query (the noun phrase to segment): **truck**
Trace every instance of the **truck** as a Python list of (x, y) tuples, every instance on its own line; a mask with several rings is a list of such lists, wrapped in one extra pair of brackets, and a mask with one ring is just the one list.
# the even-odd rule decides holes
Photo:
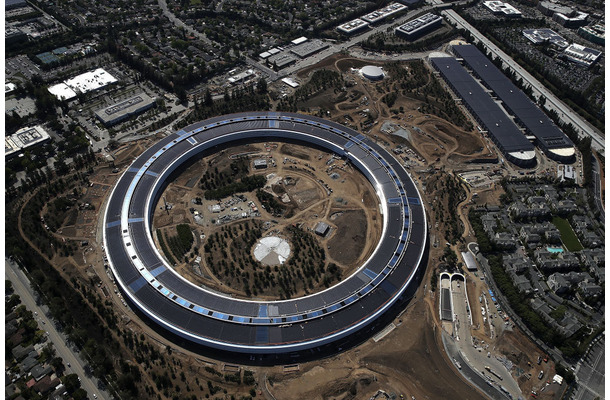
[(501, 376), (490, 368), (489, 366), (485, 366), (485, 369), (490, 373), (500, 380), (503, 380), (502, 376)]

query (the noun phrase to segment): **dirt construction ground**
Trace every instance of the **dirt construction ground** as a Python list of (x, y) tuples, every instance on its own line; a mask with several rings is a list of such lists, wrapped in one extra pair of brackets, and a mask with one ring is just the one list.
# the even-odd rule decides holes
[[(438, 293), (429, 290), (432, 275), (438, 268), (446, 239), (443, 225), (429, 212), (429, 235), (442, 245), (435, 247), (431, 239), (429, 261), (421, 286), (403, 314), (394, 320), (395, 328), (382, 338), (370, 338), (362, 344), (332, 357), (296, 365), (270, 367), (240, 366), (254, 371), (257, 398), (279, 399), (368, 399), (380, 390), (400, 397), (422, 399), (484, 399), (483, 395), (467, 383), (443, 350), (438, 312)], [(421, 112), (422, 100), (416, 96), (399, 96), (392, 108), (380, 100), (394, 89), (384, 81), (374, 84), (349, 71), (350, 67), (361, 67), (365, 62), (337, 55), (297, 75), (305, 81), (312, 70), (322, 67), (342, 72), (355, 83), (344, 100), (338, 101), (331, 90), (309, 100), (310, 105), (328, 104), (326, 117), (350, 125), (395, 153), (408, 170), (424, 196), (429, 174), (442, 169), (449, 175), (462, 168), (471, 168), (468, 161), (496, 157), (495, 149), (478, 132), (458, 127), (437, 115)], [(92, 186), (84, 189), (83, 199), (94, 206), (95, 211), (81, 210), (75, 223), (70, 219), (55, 236), (74, 241), (88, 240), (89, 244), (81, 248), (73, 258), (56, 257), (53, 261), (69, 277), (78, 277), (83, 285), (95, 278), (97, 295), (110, 302), (119, 319), (118, 326), (141, 336), (177, 361), (173, 365), (176, 375), (184, 371), (191, 381), (197, 377), (203, 382), (201, 390), (191, 387), (198, 398), (206, 397), (205, 381), (210, 380), (228, 390), (215, 396), (226, 399), (248, 395), (248, 387), (232, 386), (204, 368), (221, 369), (223, 362), (205, 359), (168, 341), (140, 320), (125, 304), (104, 265), (99, 222), (105, 199), (121, 171), (156, 138), (123, 146), (116, 151), (114, 165), (98, 169), (91, 178)], [(370, 211), (377, 201), (372, 195), (356, 196), (358, 185), (331, 179), (323, 170), (328, 154), (318, 161), (319, 151), (302, 151), (296, 148), (278, 146), (273, 152), (277, 166), (272, 172), (286, 177), (287, 171), (304, 182), (302, 188), (289, 187), (286, 191), (295, 207), (295, 217), (305, 217), (307, 227), (312, 228), (321, 218), (335, 229), (329, 237), (322, 240), (330, 258), (347, 268), (357, 265), (372, 249), (362, 246), (358, 255), (344, 249), (347, 244), (364, 240), (362, 231), (377, 235), (376, 214)], [(202, 234), (211, 234), (213, 226), (195, 225), (189, 208), (193, 207), (192, 198), (204, 192), (197, 188), (203, 165), (195, 165), (186, 176), (168, 187), (168, 201), (177, 206), (171, 215), (157, 208), (155, 223), (164, 228), (183, 222), (191, 224)], [(498, 354), (504, 354), (524, 372), (518, 380), (525, 398), (542, 383), (533, 377), (529, 380), (524, 376), (541, 368), (536, 362), (538, 350), (517, 328), (500, 334), (492, 344)], [(465, 216), (473, 194), (469, 192), (457, 209), (464, 232), (462, 244), (473, 240)], [(481, 189), (476, 204), (496, 204), (502, 189), (492, 185), (486, 189)], [(405, 138), (381, 128), (386, 121), (409, 132)], [(346, 205), (335, 200), (337, 189), (352, 195)], [(317, 178), (335, 187), (335, 193), (329, 197)], [(307, 174), (305, 163), (316, 163), (317, 174)], [(297, 159), (292, 170), (282, 163), (284, 157)], [(546, 376), (553, 376), (553, 367), (550, 362), (542, 365)], [(212, 220), (205, 206), (198, 208), (208, 223)], [(473, 331), (474, 336), (488, 337), (489, 331)], [(186, 395), (186, 386), (177, 379), (173, 383), (182, 387), (182, 394)], [(435, 199), (424, 197), (424, 204), (431, 205)], [(311, 106), (307, 112), (318, 115), (319, 110)], [(474, 292), (485, 290), (480, 281)], [(551, 398), (553, 394), (547, 391), (540, 398)], [(260, 146), (256, 152), (267, 154), (267, 150)], [(267, 222), (273, 217), (260, 212)], [(428, 72), (427, 82), (435, 78)], [(400, 108), (404, 111), (396, 113), (391, 110)]]
[(298, 374), (286, 375), (280, 373), (266, 374), (274, 384), (268, 388), (276, 399), (363, 399), (372, 397), (379, 389), (409, 398), (413, 396), (417, 399), (483, 399), (484, 397), (465, 383), (453, 365), (444, 357), (439, 331), (436, 327), (430, 306), (433, 302), (420, 298), (423, 287), (406, 312), (394, 323), (399, 326), (378, 342), (370, 339), (364, 344), (333, 358), (301, 365), (301, 369)]

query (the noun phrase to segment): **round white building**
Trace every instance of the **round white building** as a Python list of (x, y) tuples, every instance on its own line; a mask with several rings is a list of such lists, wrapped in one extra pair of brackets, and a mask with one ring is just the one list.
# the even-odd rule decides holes
[(360, 71), (361, 75), (366, 78), (373, 81), (381, 80), (383, 79), (385, 75), (383, 70), (381, 67), (370, 65), (366, 66), (364, 66)]

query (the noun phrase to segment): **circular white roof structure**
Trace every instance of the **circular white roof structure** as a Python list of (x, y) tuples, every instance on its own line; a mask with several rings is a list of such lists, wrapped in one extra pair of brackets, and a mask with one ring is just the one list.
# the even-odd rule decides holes
[(366, 78), (372, 80), (380, 80), (384, 78), (384, 73), (382, 69), (382, 68), (376, 66), (368, 65), (369, 66), (364, 66), (360, 71), (361, 74)]
[(564, 147), (566, 148), (561, 148), (549, 149), (549, 153), (550, 152), (558, 156), (566, 158), (573, 157), (575, 154), (575, 148), (573, 147)]
[(536, 156), (536, 154), (534, 150), (530, 151), (526, 151), (522, 150), (522, 151), (513, 152), (509, 152), (509, 154), (508, 155), (516, 160), (523, 161), (531, 161), (535, 160)]
[(269, 237), (265, 237), (259, 240), (254, 249), (254, 257), (260, 262), (265, 265), (279, 265), (284, 263), (290, 254), (290, 246), (286, 240), (275, 236), (271, 236)]

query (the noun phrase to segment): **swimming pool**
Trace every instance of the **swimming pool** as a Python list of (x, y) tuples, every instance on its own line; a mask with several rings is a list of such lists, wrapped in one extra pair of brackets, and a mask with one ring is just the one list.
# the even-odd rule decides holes
[(564, 251), (563, 248), (549, 247), (547, 247), (547, 251), (551, 252), (552, 253), (562, 253)]

